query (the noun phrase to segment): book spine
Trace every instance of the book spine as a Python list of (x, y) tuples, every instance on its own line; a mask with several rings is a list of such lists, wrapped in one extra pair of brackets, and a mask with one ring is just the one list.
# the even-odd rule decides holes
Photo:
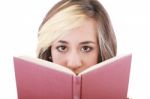
[(73, 76), (73, 99), (80, 99), (81, 91), (81, 76)]

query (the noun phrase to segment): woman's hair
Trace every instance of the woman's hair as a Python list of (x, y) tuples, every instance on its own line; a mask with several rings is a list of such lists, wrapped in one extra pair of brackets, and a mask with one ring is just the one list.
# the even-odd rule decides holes
[(58, 37), (66, 35), (68, 32), (70, 30), (74, 28), (78, 27), (82, 25), (83, 21), (85, 21), (89, 18), (90, 18), (96, 21), (97, 25), (97, 29), (99, 44), (100, 49), (99, 54), (99, 56), (100, 62), (116, 56), (117, 50), (117, 46), (115, 34), (113, 28), (106, 10), (105, 9), (97, 0), (62, 0), (59, 2), (48, 12), (40, 26), (39, 29), (38, 37), (39, 41), (37, 49), (37, 54), (39, 59), (40, 58), (45, 60), (52, 61), (48, 58), (51, 56), (51, 45)]

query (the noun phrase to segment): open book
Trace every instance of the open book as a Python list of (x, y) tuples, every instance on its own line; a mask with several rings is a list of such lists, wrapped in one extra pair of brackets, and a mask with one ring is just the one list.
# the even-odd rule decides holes
[(18, 95), (18, 99), (125, 99), (127, 96), (129, 79), (131, 63), (131, 59), (132, 55), (128, 54), (129, 55), (124, 55), (115, 57), (90, 67), (77, 75), (74, 72), (67, 68), (57, 64), (43, 60), (35, 58), (27, 57), (14, 57), (14, 62), (16, 81)]

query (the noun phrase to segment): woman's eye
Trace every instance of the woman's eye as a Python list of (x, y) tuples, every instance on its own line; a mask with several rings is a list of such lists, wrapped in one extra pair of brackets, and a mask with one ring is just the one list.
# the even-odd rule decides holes
[(94, 48), (87, 46), (83, 46), (81, 49), (82, 52), (89, 52)]
[(65, 46), (59, 46), (55, 48), (60, 52), (66, 52), (67, 51), (67, 47)]

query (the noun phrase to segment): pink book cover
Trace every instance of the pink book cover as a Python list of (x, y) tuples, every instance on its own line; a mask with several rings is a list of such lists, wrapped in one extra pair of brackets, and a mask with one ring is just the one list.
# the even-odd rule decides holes
[(77, 75), (67, 68), (50, 62), (39, 59), (36, 59), (28, 57), (14, 57), (14, 62), (16, 81), (18, 95), (18, 99), (126, 99), (128, 90), (128, 86), (130, 70), (131, 62), (131, 54), (127, 54), (129, 55), (119, 56), (121, 57), (115, 57), (90, 67)]
[[(130, 71), (131, 61), (131, 55), (132, 54), (121, 57), (120, 58), (116, 57), (113, 59), (111, 59), (102, 63), (103, 64), (98, 64), (97, 68), (92, 71), (88, 72), (85, 73), (80, 76), (82, 76), (81, 81), (82, 79), (82, 92), (81, 99), (126, 99), (127, 97), (128, 87)], [(109, 61), (109, 63), (107, 62)]]
[[(14, 58), (15, 70), (16, 80), (18, 95), (18, 99), (72, 99), (72, 75), (67, 74), (62, 72), (56, 72), (56, 70), (52, 69), (48, 69), (48, 67), (42, 66), (33, 62), (27, 61), (28, 60), (23, 60), (18, 58)], [(53, 65), (52, 63), (51, 65)]]

